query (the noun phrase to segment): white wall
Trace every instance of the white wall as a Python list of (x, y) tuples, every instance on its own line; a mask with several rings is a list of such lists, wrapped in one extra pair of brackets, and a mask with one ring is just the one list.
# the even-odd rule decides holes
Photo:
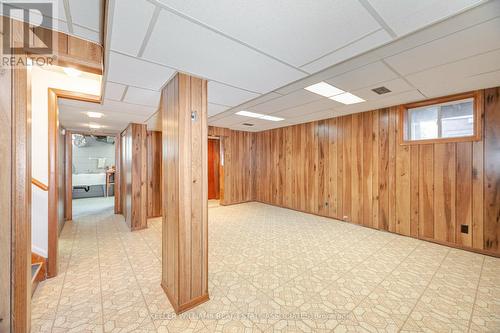
[[(59, 69), (49, 69), (36, 66), (31, 66), (31, 73), (32, 101), (32, 176), (45, 184), (48, 184), (48, 89), (52, 88), (84, 93), (95, 95), (100, 95), (101, 85), (101, 80), (81, 77), (71, 77), (67, 75)], [(37, 189), (32, 189), (32, 251), (46, 258), (48, 247), (48, 193)]]

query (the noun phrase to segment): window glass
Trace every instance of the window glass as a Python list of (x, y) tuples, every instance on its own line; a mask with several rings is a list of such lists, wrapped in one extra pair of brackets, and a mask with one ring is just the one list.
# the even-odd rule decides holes
[(408, 109), (407, 114), (406, 134), (407, 140), (423, 140), (444, 138), (465, 137), (474, 135), (474, 98), (468, 99)]

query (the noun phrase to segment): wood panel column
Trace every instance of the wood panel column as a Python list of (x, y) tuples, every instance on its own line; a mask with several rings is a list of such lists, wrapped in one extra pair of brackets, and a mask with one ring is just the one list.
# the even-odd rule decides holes
[(132, 231), (140, 230), (147, 227), (147, 134), (146, 125), (131, 123), (122, 134), (122, 150), (121, 163), (122, 191), (121, 199), (123, 202), (123, 213), (126, 222)]
[(161, 107), (163, 128), (162, 136), (163, 146), (163, 201), (162, 258), (162, 286), (176, 312), (180, 313), (190, 309), (208, 300), (208, 255), (207, 180), (207, 81), (183, 74), (177, 74), (162, 91)]

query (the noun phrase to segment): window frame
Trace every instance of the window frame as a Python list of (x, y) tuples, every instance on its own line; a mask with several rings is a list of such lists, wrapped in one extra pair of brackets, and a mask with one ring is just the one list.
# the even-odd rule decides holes
[[(444, 143), (461, 142), (480, 141), (482, 137), (482, 128), (484, 109), (484, 103), (483, 101), (484, 95), (483, 91), (474, 91), (470, 92), (430, 99), (423, 101), (400, 105), (399, 109), (398, 118), (399, 142), (400, 145), (414, 145), (423, 144)], [(408, 139), (409, 135), (407, 133), (408, 109), (416, 108), (451, 102), (463, 100), (473, 98), (473, 114), (474, 124), (473, 128), (474, 132), (472, 135), (468, 136), (444, 138), (437, 138), (417, 140)]]

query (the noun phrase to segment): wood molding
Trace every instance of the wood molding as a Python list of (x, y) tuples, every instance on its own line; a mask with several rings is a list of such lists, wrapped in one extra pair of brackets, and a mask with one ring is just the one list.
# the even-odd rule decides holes
[[(481, 91), (475, 91), (437, 98), (416, 102), (399, 106), (398, 119), (398, 133), (399, 131), (398, 141), (400, 145), (409, 145), (426, 144), (464, 142), (477, 141), (482, 140), (482, 126), (481, 115), (484, 111), (484, 91), (480, 90)], [(407, 122), (407, 109), (414, 108), (462, 100), (472, 98), (474, 99), (474, 134), (471, 136), (451, 138), (442, 138), (419, 140), (409, 140), (405, 138), (405, 125)]]
[(47, 277), (51, 278), (56, 276), (58, 271), (58, 243), (59, 225), (58, 221), (59, 189), (58, 179), (59, 173), (66, 170), (59, 170), (58, 162), (59, 152), (59, 122), (58, 99), (61, 98), (96, 103), (100, 103), (102, 97), (59, 89), (48, 88), (48, 144), (49, 168), (48, 185), (49, 189), (48, 198), (49, 205), (48, 212), (48, 247), (47, 270)]
[(48, 186), (44, 184), (40, 181), (34, 178), (32, 178), (31, 183), (40, 189), (44, 191), (48, 191), (49, 190)]
[(72, 221), (72, 199), (73, 201), (72, 192), (73, 187), (72, 184), (72, 176), (73, 172), (72, 167), (73, 156), (72, 151), (73, 146), (72, 143), (72, 138), (73, 132), (66, 130), (65, 137), (65, 165), (64, 163), (65, 171), (65, 198), (64, 202), (65, 206), (64, 213), (65, 211), (65, 221)]
[(121, 135), (119, 134), (115, 136), (115, 173), (114, 196), (114, 214), (122, 214), (122, 192), (121, 183), (122, 179), (121, 170)]
[(148, 131), (147, 134), (147, 206), (148, 204), (147, 213), (147, 218), (153, 218), (162, 216), (162, 139), (161, 132), (157, 131)]
[(30, 259), (31, 251), (31, 134), (31, 89), (29, 73), (25, 68), (17, 68), (12, 71), (12, 128), (13, 134), (12, 151), (13, 155), (12, 176), (12, 274), (12, 332), (29, 332), (31, 324), (31, 313), (30, 309), (31, 295), (31, 263)]

